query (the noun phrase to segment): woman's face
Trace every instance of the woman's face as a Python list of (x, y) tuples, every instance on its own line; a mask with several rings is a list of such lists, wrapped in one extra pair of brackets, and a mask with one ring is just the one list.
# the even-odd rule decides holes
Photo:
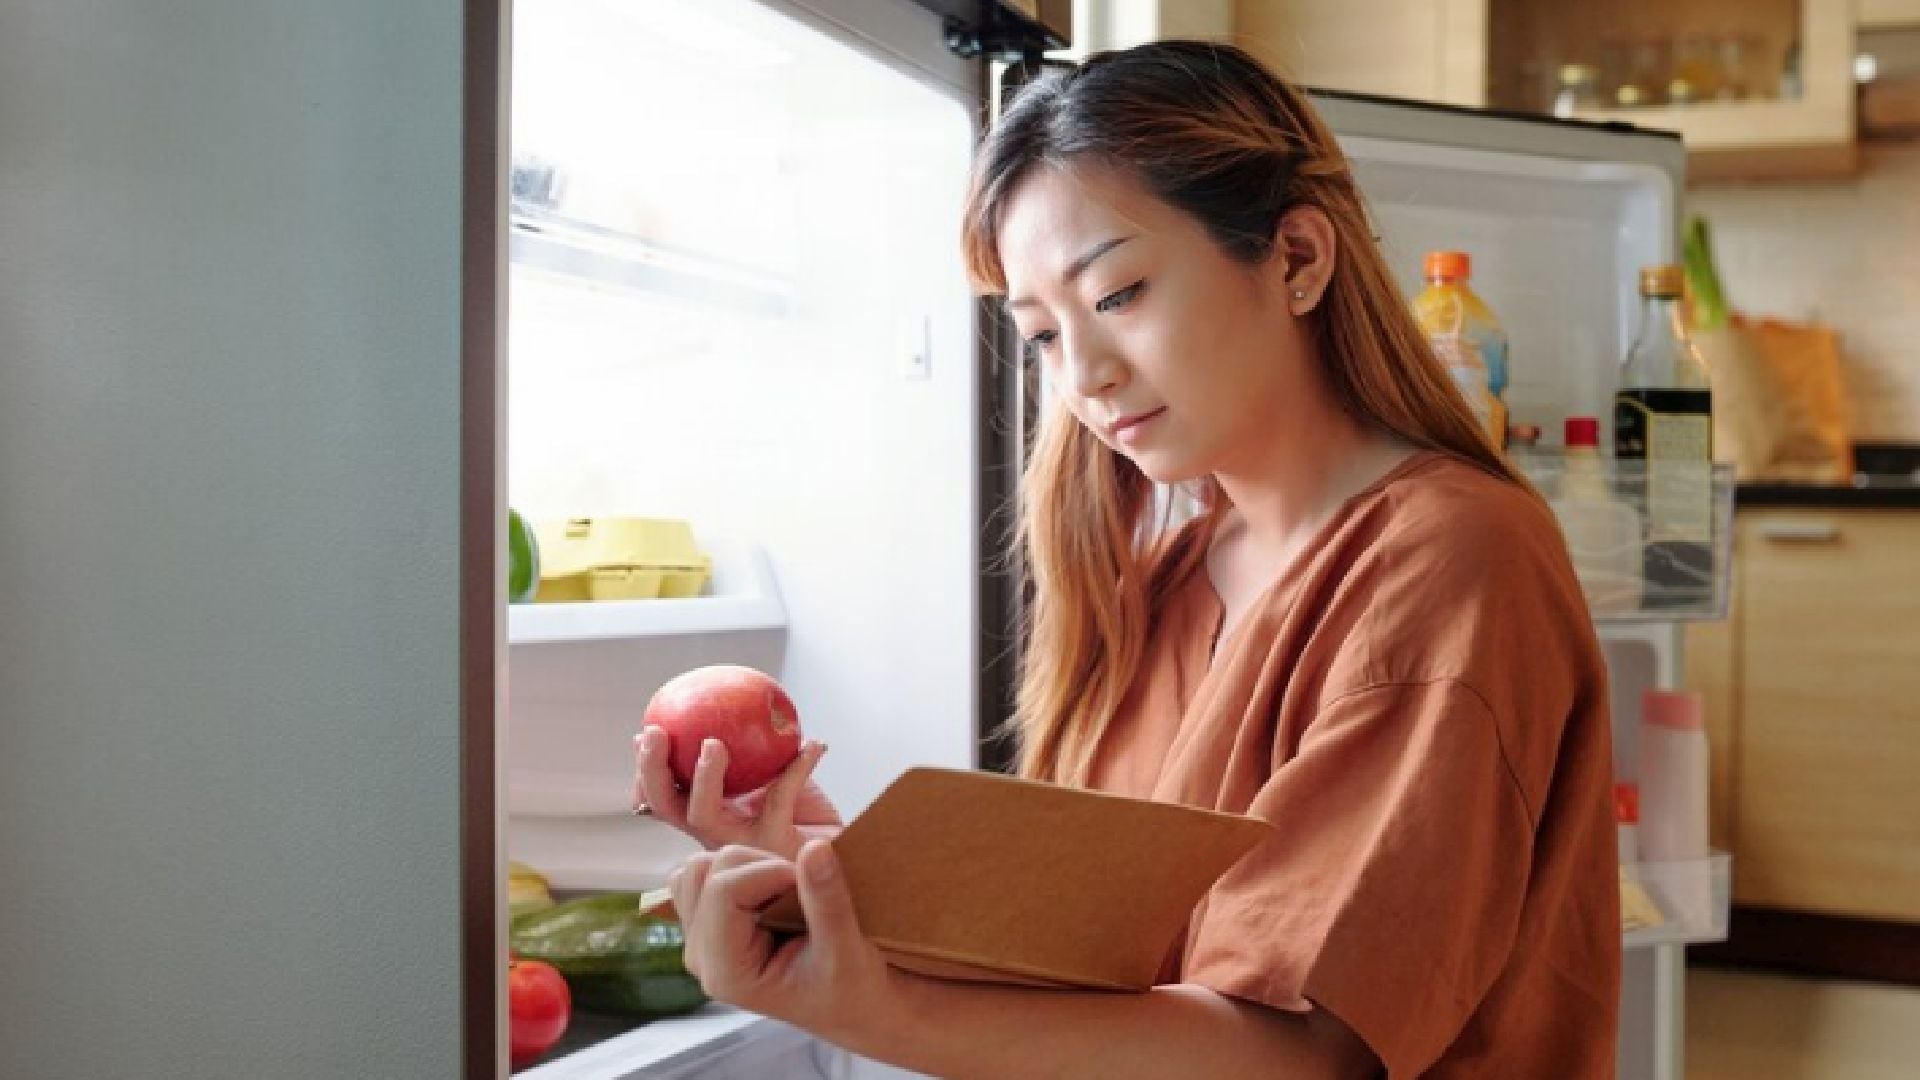
[(1131, 178), (1108, 168), (1039, 168), (1018, 185), (1005, 205), (998, 235), (1011, 312), (1025, 346), (1037, 356), (1057, 396), (1081, 423), (1157, 482), (1178, 482), (1233, 469), (1235, 462), (1257, 462), (1285, 438), (1291, 420), (1324, 399), (1310, 363), (1304, 325), (1290, 309), (1286, 260), (1278, 256), (1252, 268), (1227, 256), (1197, 219), (1157, 199)]

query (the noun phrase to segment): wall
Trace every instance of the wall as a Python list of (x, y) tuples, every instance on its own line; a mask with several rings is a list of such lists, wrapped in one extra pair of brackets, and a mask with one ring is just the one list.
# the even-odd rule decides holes
[(1868, 144), (1863, 174), (1845, 182), (1710, 186), (1689, 191), (1689, 207), (1712, 223), (1719, 263), (1731, 304), (1750, 314), (1823, 321), (1840, 332), (1845, 376), (1856, 439), (1920, 441), (1920, 142)]

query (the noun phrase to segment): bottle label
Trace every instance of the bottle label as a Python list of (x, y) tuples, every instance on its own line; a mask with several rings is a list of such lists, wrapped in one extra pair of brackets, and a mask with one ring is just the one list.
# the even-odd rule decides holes
[(1709, 463), (1712, 459), (1711, 390), (1701, 388), (1622, 389), (1615, 398), (1615, 454), (1617, 458)]
[(1713, 577), (1713, 534), (1711, 392), (1703, 388), (1624, 389), (1615, 398), (1615, 442), (1617, 459), (1644, 461), (1644, 502), (1646, 529), (1646, 607), (1686, 606), (1711, 596)]

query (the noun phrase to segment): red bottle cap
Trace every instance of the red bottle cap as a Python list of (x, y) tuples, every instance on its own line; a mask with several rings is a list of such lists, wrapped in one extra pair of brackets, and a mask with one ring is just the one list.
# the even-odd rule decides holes
[(1614, 785), (1614, 805), (1617, 824), (1637, 824), (1640, 818), (1639, 803), (1639, 794), (1637, 784), (1629, 782), (1619, 782)]
[(1676, 731), (1704, 731), (1704, 712), (1702, 695), (1694, 691), (1648, 690), (1643, 693), (1643, 722)]
[(1564, 438), (1566, 447), (1589, 447), (1597, 449), (1599, 444), (1599, 431), (1598, 420), (1593, 417), (1567, 417), (1565, 421)]

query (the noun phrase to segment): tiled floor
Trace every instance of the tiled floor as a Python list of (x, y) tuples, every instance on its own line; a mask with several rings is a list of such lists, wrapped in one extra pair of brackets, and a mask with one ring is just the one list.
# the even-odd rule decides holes
[(1920, 1075), (1920, 989), (1894, 986), (1695, 968), (1687, 972), (1687, 1080), (1913, 1080)]

